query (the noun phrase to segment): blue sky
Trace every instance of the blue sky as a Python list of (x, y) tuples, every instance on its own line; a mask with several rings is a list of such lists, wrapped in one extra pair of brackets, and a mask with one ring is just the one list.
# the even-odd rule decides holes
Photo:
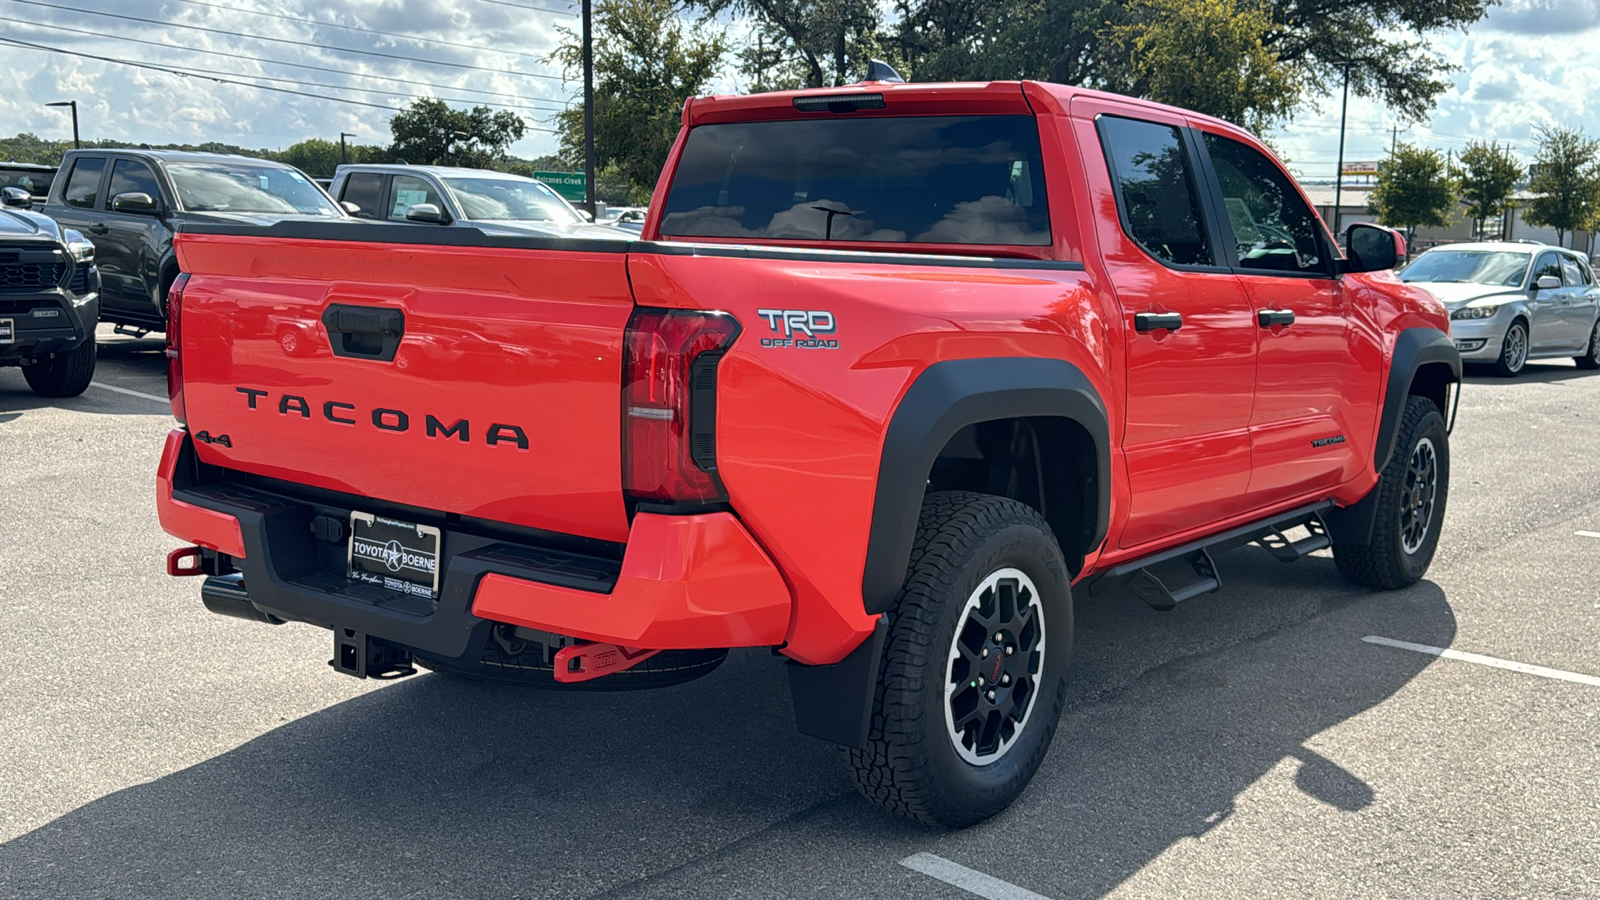
[[(150, 142), (219, 141), (252, 147), (280, 148), (311, 135), (336, 140), (342, 130), (365, 142), (388, 143), (388, 113), (418, 94), (513, 106), (536, 128), (549, 129), (549, 116), (574, 94), (557, 67), (543, 60), (558, 39), (557, 27), (577, 24), (568, 0), (346, 0), (334, 5), (303, 0), (0, 0), (1, 37), (79, 53), (189, 70), (188, 77), (0, 43), (0, 134), (30, 131), (49, 137), (70, 137), (66, 112), (42, 106), (51, 100), (78, 99), (83, 136)], [(1536, 124), (1562, 124), (1600, 133), (1600, 57), (1592, 49), (1600, 39), (1600, 0), (1507, 0), (1467, 34), (1448, 32), (1433, 37), (1435, 50), (1460, 68), (1429, 122), (1403, 124), (1376, 102), (1351, 99), (1346, 159), (1377, 159), (1388, 146), (1395, 124), (1402, 139), (1449, 151), (1477, 137), (1511, 143), (1525, 158), (1532, 156)], [(1316, 99), (1271, 138), (1306, 180), (1331, 179), (1337, 150), (1339, 104), (1336, 84)], [(203, 71), (248, 81), (251, 75), (278, 78), (273, 87), (359, 101), (366, 106), (215, 83)], [(552, 134), (533, 130), (513, 151), (531, 157), (554, 150)], [(290, 20), (311, 19), (428, 38), (431, 44)], [(277, 38), (269, 43), (207, 31), (203, 28)], [(91, 10), (153, 20), (155, 24), (94, 15)], [(325, 69), (287, 67), (239, 57), (252, 57)], [(331, 52), (332, 45), (386, 56)], [(718, 89), (737, 90), (739, 83), (728, 77)], [(275, 18), (242, 12), (254, 9), (289, 18)]]

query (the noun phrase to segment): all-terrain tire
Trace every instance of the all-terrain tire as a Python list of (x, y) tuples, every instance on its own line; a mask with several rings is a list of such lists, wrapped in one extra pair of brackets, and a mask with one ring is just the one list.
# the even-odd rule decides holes
[(565, 691), (609, 691), (642, 689), (671, 686), (694, 680), (716, 669), (727, 657), (727, 649), (681, 650), (664, 651), (632, 668), (588, 681), (568, 684), (557, 682), (544, 648), (537, 643), (516, 640), (504, 634), (492, 634), (481, 653), (473, 658), (453, 659), (414, 651), (415, 660), (432, 671), (465, 679)]
[(1591, 331), (1589, 342), (1585, 351), (1582, 355), (1573, 358), (1577, 368), (1588, 370), (1600, 369), (1600, 320), (1598, 318)]
[[(938, 827), (957, 828), (973, 825), (1003, 810), (1020, 795), (1042, 762), (1054, 735), (1065, 698), (1073, 625), (1069, 570), (1050, 528), (1037, 511), (1012, 499), (967, 492), (936, 492), (924, 499), (906, 581), (888, 615), (889, 629), (875, 695), (867, 748), (843, 750), (855, 785), (864, 796), (886, 810)], [(1019, 657), (1037, 673), (999, 676), (991, 671), (990, 687), (1006, 677), (1014, 701), (1024, 684), (1032, 699), (1006, 743), (997, 743), (984, 759), (982, 745), (960, 749), (947, 689), (965, 693), (969, 673), (977, 684), (978, 675), (956, 660), (956, 642), (978, 628), (986, 649), (983, 665)], [(1014, 648), (1025, 655), (1005, 654), (1001, 642), (990, 648), (988, 630), (967, 612), (997, 576), (1011, 593), (1013, 610), (1024, 607), (1023, 583), (1030, 582), (1038, 603), (1027, 608), (1042, 619), (1042, 643), (1032, 643), (1041, 657), (1034, 663), (1026, 636)]]
[(92, 381), (96, 362), (96, 337), (91, 333), (87, 340), (72, 350), (22, 367), (25, 380), (36, 395), (49, 398), (63, 398), (80, 396)]
[(1494, 372), (1501, 377), (1516, 377), (1525, 367), (1531, 347), (1529, 340), (1529, 327), (1523, 320), (1517, 319), (1509, 326), (1503, 339), (1500, 353), (1494, 364)]
[[(1449, 446), (1443, 415), (1431, 400), (1416, 396), (1407, 397), (1393, 454), (1376, 485), (1376, 516), (1370, 543), (1361, 545), (1334, 543), (1333, 552), (1338, 569), (1354, 583), (1381, 589), (1398, 589), (1415, 583), (1425, 574), (1437, 547), (1448, 498), (1449, 474)], [(1426, 521), (1419, 524), (1421, 514), (1426, 513)], [(1426, 475), (1430, 465), (1431, 485)]]

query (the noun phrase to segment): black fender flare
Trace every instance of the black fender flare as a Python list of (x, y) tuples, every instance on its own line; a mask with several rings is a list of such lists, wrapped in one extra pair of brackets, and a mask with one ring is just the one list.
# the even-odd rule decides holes
[[(1374, 470), (1380, 474), (1391, 460), (1407, 398), (1418, 373), (1423, 366), (1442, 362), (1450, 368), (1452, 382), (1460, 385), (1462, 369), (1459, 351), (1446, 333), (1430, 326), (1402, 329), (1395, 341), (1374, 449)], [(1377, 486), (1352, 506), (1332, 510), (1325, 517), (1335, 542), (1362, 545), (1370, 542), (1375, 521)], [(1441, 410), (1448, 418), (1449, 410)]]
[(1105, 404), (1089, 378), (1073, 363), (1051, 358), (1003, 357), (940, 361), (928, 367), (913, 382), (891, 416), (882, 449), (862, 583), (865, 611), (876, 614), (889, 609), (905, 578), (927, 482), (935, 458), (960, 428), (981, 422), (1024, 417), (1057, 417), (1071, 420), (1086, 430), (1094, 445), (1098, 498), (1091, 549), (1105, 539), (1109, 516), (1111, 477), (1110, 428)]
[(1386, 467), (1393, 452), (1399, 425), (1410, 389), (1421, 366), (1432, 363), (1445, 363), (1450, 369), (1453, 381), (1459, 384), (1462, 372), (1461, 358), (1451, 339), (1445, 332), (1428, 326), (1403, 329), (1396, 338), (1375, 446), (1374, 469), (1380, 472)]

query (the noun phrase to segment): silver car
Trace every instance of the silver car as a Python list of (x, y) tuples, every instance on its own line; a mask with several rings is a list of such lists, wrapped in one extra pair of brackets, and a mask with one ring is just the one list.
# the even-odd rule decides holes
[(1580, 253), (1544, 245), (1506, 242), (1450, 244), (1425, 251), (1400, 273), (1401, 280), (1427, 290), (1443, 303), (1451, 315), (1450, 334), (1464, 362), (1492, 363), (1500, 375), (1518, 375), (1529, 359), (1572, 357), (1580, 368), (1600, 369), (1600, 289), (1589, 263)]

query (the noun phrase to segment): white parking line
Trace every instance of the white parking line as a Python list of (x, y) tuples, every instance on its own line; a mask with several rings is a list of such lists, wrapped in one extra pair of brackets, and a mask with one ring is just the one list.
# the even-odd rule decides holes
[(1044, 896), (929, 853), (918, 853), (899, 861), (903, 866), (989, 900), (1050, 900)]
[(91, 382), (90, 386), (99, 388), (144, 399), (165, 404), (171, 403), (168, 397), (154, 395), (98, 382)]
[(1593, 538), (1600, 538), (1600, 532), (1584, 531), (1578, 531), (1574, 533), (1578, 536)]
[(1600, 677), (1511, 661), (1483, 655), (1396, 640), (1378, 636), (1367, 636), (1361, 639), (1369, 643), (1433, 655), (1443, 658), (1513, 671), (1545, 678), (1570, 682), (1600, 688)]

